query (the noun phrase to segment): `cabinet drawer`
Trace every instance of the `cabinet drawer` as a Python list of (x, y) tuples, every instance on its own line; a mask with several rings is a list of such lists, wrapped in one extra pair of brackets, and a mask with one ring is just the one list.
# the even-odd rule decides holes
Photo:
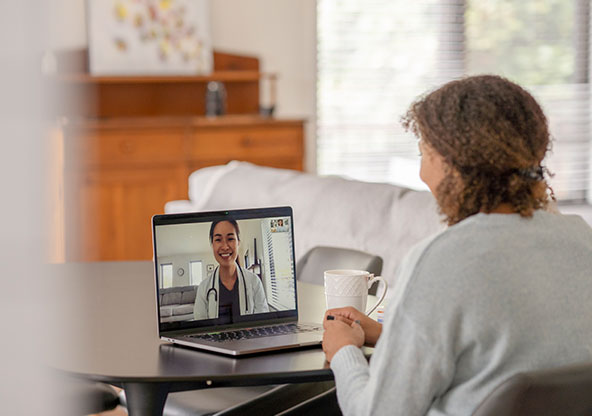
[(72, 138), (71, 145), (75, 146), (75, 151), (83, 165), (106, 165), (155, 164), (180, 162), (184, 159), (183, 142), (184, 131), (173, 131), (128, 130), (124, 131), (104, 131), (88, 132)]
[(218, 130), (210, 129), (197, 130), (192, 136), (189, 147), (189, 156), (192, 160), (213, 159), (229, 160), (233, 159), (244, 160), (290, 157), (301, 157), (303, 149), (303, 133), (300, 127), (275, 127), (273, 128), (243, 128)]

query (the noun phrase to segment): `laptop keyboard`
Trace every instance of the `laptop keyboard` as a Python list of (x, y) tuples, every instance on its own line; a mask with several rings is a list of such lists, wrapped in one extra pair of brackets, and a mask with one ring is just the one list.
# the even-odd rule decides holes
[(191, 335), (188, 337), (216, 342), (223, 342), (231, 340), (251, 339), (255, 338), (266, 337), (281, 335), (303, 333), (317, 331), (320, 327), (311, 325), (295, 324), (285, 324), (281, 325), (277, 325), (242, 329), (222, 332), (203, 334)]

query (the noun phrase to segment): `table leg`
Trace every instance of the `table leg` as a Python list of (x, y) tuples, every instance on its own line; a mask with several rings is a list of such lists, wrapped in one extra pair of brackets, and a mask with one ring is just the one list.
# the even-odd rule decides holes
[(169, 389), (168, 383), (152, 383), (131, 382), (127, 383), (123, 383), (122, 387), (125, 391), (127, 408), (129, 416), (162, 416)]

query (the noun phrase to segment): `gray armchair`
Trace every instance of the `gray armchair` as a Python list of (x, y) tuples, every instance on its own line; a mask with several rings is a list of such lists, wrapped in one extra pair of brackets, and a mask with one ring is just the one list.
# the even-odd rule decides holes
[[(317, 246), (307, 252), (296, 264), (297, 279), (301, 281), (322, 285), (324, 284), (324, 271), (332, 269), (345, 269), (364, 270), (376, 275), (381, 275), (383, 264), (382, 257), (361, 251), (344, 248)], [(370, 292), (372, 294), (376, 294), (376, 286), (375, 284)]]
[[(475, 416), (592, 416), (592, 363), (578, 365), (548, 370), (519, 373), (511, 377), (490, 393), (473, 414)], [(282, 416), (309, 415), (318, 415), (327, 416), (340, 414), (337, 402), (335, 389), (332, 389), (278, 414)]]
[(519, 373), (509, 378), (491, 393), (474, 412), (473, 416), (534, 416), (592, 416), (592, 362), (548, 370)]

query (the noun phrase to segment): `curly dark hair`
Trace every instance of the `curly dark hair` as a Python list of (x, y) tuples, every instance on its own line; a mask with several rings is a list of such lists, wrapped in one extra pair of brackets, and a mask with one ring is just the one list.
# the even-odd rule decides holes
[(544, 173), (551, 174), (541, 164), (550, 144), (550, 137), (547, 120), (540, 106), (530, 94), (518, 85), (502, 77), (490, 75), (468, 77), (450, 82), (413, 103), (402, 120), (402, 124), (442, 156), (446, 162), (445, 177), (437, 187), (436, 196), (440, 209), (450, 226), (478, 212), (491, 212), (503, 203), (509, 204), (513, 211), (525, 217), (531, 216), (534, 210), (546, 207), (550, 197), (554, 199), (553, 192), (545, 180)]

